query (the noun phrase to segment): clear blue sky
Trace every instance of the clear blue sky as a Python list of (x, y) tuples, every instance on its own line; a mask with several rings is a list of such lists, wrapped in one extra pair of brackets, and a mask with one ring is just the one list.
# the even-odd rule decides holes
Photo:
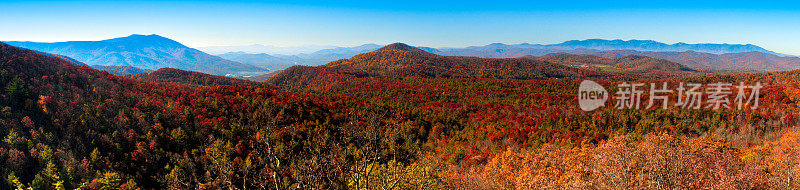
[(449, 2), (437, 0), (390, 2), (354, 1), (233, 1), (227, 2), (197, 1), (17, 1), (0, 1), (0, 41), (54, 41), (99, 40), (136, 34), (158, 34), (178, 41), (192, 47), (259, 44), (283, 46), (312, 45), (327, 45), (350, 46), (368, 43), (386, 44), (394, 42), (403, 42), (418, 46), (443, 47), (460, 47), (493, 43), (557, 43), (568, 40), (597, 38), (608, 39), (647, 39), (670, 43), (682, 42), (693, 43), (731, 43), (754, 44), (782, 53), (800, 55), (800, 2), (736, 1), (610, 1), (606, 2), (554, 0), (541, 2), (531, 1), (461, 1)]

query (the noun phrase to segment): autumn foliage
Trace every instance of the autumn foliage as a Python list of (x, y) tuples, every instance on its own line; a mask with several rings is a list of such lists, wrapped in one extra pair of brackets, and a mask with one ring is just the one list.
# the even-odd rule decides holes
[[(0, 84), (4, 90), (0, 99), (0, 164), (0, 174), (6, 179), (1, 188), (66, 189), (486, 189), (790, 189), (796, 188), (797, 114), (798, 86), (790, 82), (800, 78), (799, 72), (704, 76), (681, 79), (596, 71), (529, 59), (489, 59), (436, 56), (411, 47), (398, 44), (319, 67), (292, 67), (274, 76), (265, 84), (172, 69), (127, 77), (117, 76), (30, 51), (0, 44)], [(739, 82), (763, 81), (761, 108), (753, 110), (617, 109), (610, 105), (591, 112), (581, 111), (577, 105), (577, 88), (581, 77), (594, 78), (603, 86), (612, 87), (623, 82)]]

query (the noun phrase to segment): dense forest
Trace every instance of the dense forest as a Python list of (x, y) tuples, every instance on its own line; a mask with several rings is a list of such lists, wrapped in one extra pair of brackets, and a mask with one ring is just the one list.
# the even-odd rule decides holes
[(155, 71), (146, 73), (139, 73), (128, 77), (130, 78), (147, 81), (166, 83), (175, 83), (190, 84), (204, 86), (233, 85), (234, 86), (248, 86), (265, 88), (269, 86), (263, 83), (262, 83), (245, 80), (213, 75), (192, 71), (187, 71), (171, 68), (162, 68)]
[(662, 59), (656, 59), (644, 56), (632, 55), (614, 58), (604, 58), (592, 55), (558, 54), (549, 54), (541, 57), (527, 56), (524, 58), (537, 59), (576, 67), (587, 68), (596, 70), (617, 71), (643, 74), (641, 75), (661, 76), (665, 78), (684, 77), (703, 74), (696, 70), (689, 68), (678, 63), (672, 62)]
[[(603, 71), (576, 67), (551, 60), (523, 58), (503, 59), (439, 56), (402, 44), (396, 44), (317, 67), (295, 66), (275, 75), (264, 83), (260, 83), (171, 69), (125, 77), (0, 43), (0, 109), (0, 164), (0, 174), (6, 179), (0, 189), (26, 188), (39, 189), (400, 189), (537, 189), (541, 188), (628, 189), (658, 188), (663, 189), (798, 189), (797, 121), (799, 85), (790, 83), (800, 78), (798, 71), (729, 75), (660, 75), (623, 71)], [(612, 100), (603, 108), (590, 112), (581, 111), (578, 105), (578, 86), (583, 79), (593, 79), (614, 92), (622, 82), (660, 83), (667, 82), (673, 87), (681, 82), (712, 83), (761, 82), (759, 109), (684, 109), (673, 107), (666, 109), (615, 109)], [(651, 67), (662, 60), (639, 61), (642, 57), (614, 59), (615, 68)], [(667, 68), (688, 72), (699, 72), (674, 65)]]

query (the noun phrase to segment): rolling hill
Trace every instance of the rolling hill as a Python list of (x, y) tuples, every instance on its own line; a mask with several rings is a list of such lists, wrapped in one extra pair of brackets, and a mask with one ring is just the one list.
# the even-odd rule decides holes
[(654, 74), (680, 76), (688, 76), (702, 74), (696, 70), (677, 63), (662, 59), (657, 59), (640, 55), (630, 55), (612, 58), (605, 58), (593, 55), (580, 55), (559, 53), (537, 57), (533, 56), (524, 56), (527, 58), (541, 60), (575, 67), (586, 68), (605, 71), (613, 71), (633, 73)]
[[(306, 95), (300, 88), (290, 92), (248, 85), (246, 81), (174, 69), (163, 69), (138, 77), (117, 76), (58, 58), (0, 43), (0, 108), (0, 136), (4, 137), (0, 145), (0, 174), (8, 179), (0, 189), (243, 189), (360, 189), (368, 183), (377, 186), (401, 184), (394, 189), (425, 187), (432, 189), (502, 189), (510, 187), (543, 188), (557, 186), (581, 188), (626, 187), (625, 176), (641, 176), (633, 188), (647, 188), (647, 184), (665, 183), (671, 187), (721, 188), (726, 189), (779, 189), (786, 186), (786, 176), (793, 176), (798, 164), (786, 162), (799, 159), (792, 152), (797, 145), (797, 130), (782, 132), (798, 124), (797, 85), (792, 82), (800, 77), (797, 71), (704, 77), (689, 79), (696, 82), (762, 81), (761, 110), (715, 111), (673, 108), (667, 109), (618, 110), (610, 107), (588, 112), (579, 109), (577, 92), (580, 80), (558, 80), (573, 77), (625, 77), (637, 74), (595, 71), (529, 58), (499, 59), (441, 56), (402, 44), (393, 44), (375, 51), (316, 67), (295, 66), (278, 74), (295, 77), (287, 82), (313, 82), (317, 85), (341, 85), (331, 90)], [(681, 70), (680, 65), (640, 56), (626, 56), (616, 59), (569, 55), (551, 55), (544, 58), (556, 62), (579, 64), (591, 61), (625, 69)], [(620, 81), (598, 81), (603, 86), (612, 86)], [(564, 180), (553, 180), (552, 176), (569, 176)], [(528, 77), (533, 80), (516, 80), (516, 76)], [(737, 187), (738, 182), (757, 184)], [(205, 77), (213, 80), (192, 80)]]
[(631, 55), (639, 55), (672, 61), (694, 69), (709, 70), (724, 72), (759, 72), (782, 71), (800, 69), (800, 58), (770, 51), (755, 45), (729, 44), (688, 44), (684, 43), (668, 44), (647, 40), (575, 40), (562, 43), (546, 45), (532, 44), (523, 44), (511, 45), (499, 43), (495, 43), (484, 46), (475, 46), (464, 48), (443, 48), (436, 54), (458, 56), (470, 56), (486, 58), (513, 58), (527, 56), (542, 56), (550, 54), (560, 54), (565, 53), (569, 54), (594, 55), (607, 58), (616, 58)]
[(437, 78), (479, 78), (502, 79), (575, 79), (579, 78), (630, 79), (637, 76), (619, 73), (578, 68), (534, 59), (520, 58), (512, 58), (500, 59), (452, 56), (441, 56), (401, 43), (394, 43), (371, 52), (360, 54), (348, 59), (337, 60), (324, 65), (315, 67), (307, 66), (297, 66), (291, 67), (269, 78), (266, 82), (277, 86), (328, 85), (342, 78), (352, 78), (375, 77), (381, 78), (404, 77)]
[(435, 78), (439, 77), (450, 78), (506, 78), (529, 79), (588, 77), (595, 77), (607, 74), (588, 71), (540, 61), (525, 59), (489, 59), (469, 57), (461, 57), (441, 56), (401, 43), (394, 43), (372, 52), (356, 55), (349, 59), (337, 60), (323, 66), (328, 67), (347, 67), (366, 72), (372, 76), (379, 77), (413, 76), (427, 78)]
[(162, 68), (155, 71), (147, 73), (143, 73), (129, 76), (129, 78), (146, 81), (169, 83), (179, 83), (204, 86), (232, 85), (241, 86), (250, 86), (266, 88), (268, 86), (263, 83), (255, 82), (246, 80), (214, 75), (191, 71), (187, 71), (171, 68)]
[(219, 75), (238, 74), (252, 72), (259, 73), (267, 70), (258, 67), (227, 60), (185, 46), (173, 40), (156, 35), (131, 35), (131, 36), (99, 41), (78, 41), (47, 43), (14, 41), (5, 43), (10, 45), (38, 51), (66, 56), (90, 65), (113, 66), (130, 66), (145, 69), (155, 70), (168, 67)]
[[(283, 137), (284, 131), (300, 131), (293, 129), (305, 124), (322, 121), (336, 129), (343, 124), (356, 122), (331, 114), (343, 110), (340, 106), (317, 97), (242, 85), (199, 86), (173, 82), (153, 82), (112, 75), (84, 65), (76, 65), (59, 58), (0, 43), (0, 85), (5, 89), (0, 97), (0, 105), (3, 109), (0, 119), (0, 133), (4, 140), (0, 145), (0, 174), (9, 178), (12, 183), (0, 183), (0, 189), (58, 189), (185, 189), (203, 184), (213, 189), (223, 188), (218, 176), (228, 176), (219, 173), (233, 171), (217, 167), (219, 162), (232, 163), (249, 154), (260, 154), (268, 151), (282, 151), (290, 154), (271, 155), (285, 164), (275, 168), (264, 157), (249, 163), (261, 168), (270, 167), (269, 171), (235, 166), (237, 175), (246, 171), (251, 176), (266, 176), (276, 171), (283, 173), (279, 181), (300, 182), (295, 166), (303, 166), (313, 171), (325, 171), (323, 167), (304, 163), (319, 162), (308, 157), (311, 149), (319, 150), (332, 146), (347, 146), (347, 141), (315, 141), (303, 138), (305, 146), (255, 147), (237, 152), (229, 145), (244, 142), (263, 142), (255, 139), (266, 140), (274, 144), (289, 144), (291, 134)], [(311, 181), (303, 175), (305, 186), (324, 187), (335, 186), (328, 181), (341, 179), (331, 170), (330, 177)], [(164, 69), (153, 75), (176, 73), (210, 77), (222, 77), (193, 72)], [(212, 155), (221, 155), (222, 160), (209, 162), (203, 150), (209, 151), (211, 146), (222, 147)], [(256, 177), (261, 180), (242, 185), (254, 189), (269, 183), (269, 178)], [(189, 181), (183, 178), (195, 175), (206, 175), (212, 178)], [(151, 176), (168, 176), (171, 181), (184, 181), (174, 184)], [(325, 136), (320, 132), (302, 132), (309, 136)], [(180, 168), (190, 163), (195, 168), (187, 171)], [(339, 133), (355, 137), (351, 130)], [(267, 139), (260, 135), (282, 135)], [(110, 178), (114, 184), (99, 183)], [(280, 186), (281, 189), (290, 188), (288, 184)]]
[(584, 52), (586, 54), (594, 55), (609, 58), (614, 58), (631, 55), (639, 55), (668, 60), (679, 63), (689, 67), (701, 69), (733, 70), (756, 71), (764, 72), (765, 71), (783, 71), (800, 69), (800, 58), (792, 56), (780, 56), (762, 52), (750, 52), (734, 53), (716, 54), (693, 51), (675, 52), (660, 52), (646, 51), (624, 50), (616, 50), (614, 51), (606, 51)]
[(140, 74), (153, 72), (153, 70), (142, 69), (130, 66), (107, 66), (97, 65), (93, 65), (90, 67), (100, 70), (108, 72), (112, 74), (117, 75), (123, 76)]

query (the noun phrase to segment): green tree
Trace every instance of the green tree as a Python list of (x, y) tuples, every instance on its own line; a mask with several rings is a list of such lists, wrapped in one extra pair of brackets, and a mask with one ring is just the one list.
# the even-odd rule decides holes
[(98, 188), (101, 190), (108, 190), (119, 189), (122, 180), (118, 173), (111, 171), (107, 171), (102, 174), (101, 174), (99, 179), (96, 181), (99, 186)]
[(5, 91), (7, 96), (9, 97), (10, 103), (12, 106), (21, 104), (22, 100), (27, 97), (28, 93), (26, 86), (25, 88), (25, 83), (18, 77), (13, 77), (9, 82), (6, 86), (6, 87)]
[(34, 190), (43, 190), (47, 188), (47, 182), (41, 174), (37, 174), (34, 178), (30, 185), (30, 188)]

